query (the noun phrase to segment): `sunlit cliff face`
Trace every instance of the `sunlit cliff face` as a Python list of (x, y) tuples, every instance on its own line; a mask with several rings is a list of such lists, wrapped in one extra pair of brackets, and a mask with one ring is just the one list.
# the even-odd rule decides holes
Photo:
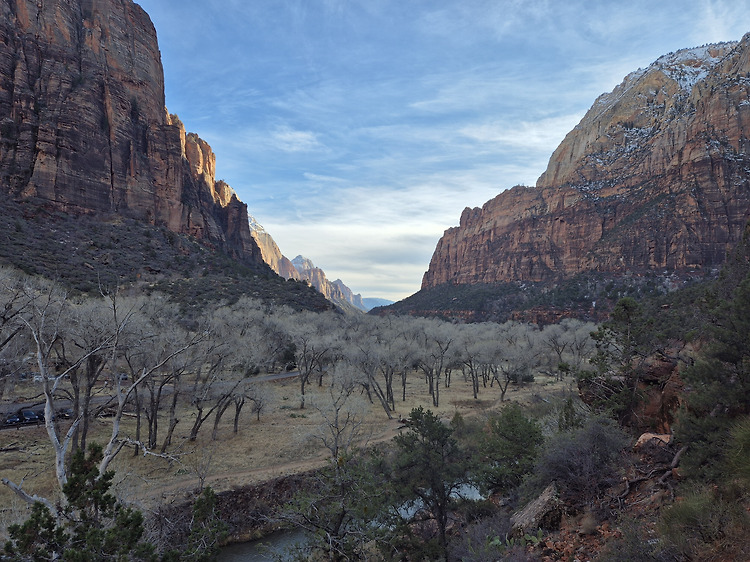
[(467, 284), (512, 281), (548, 281), (566, 278), (588, 270), (615, 274), (709, 270), (723, 263), (727, 250), (741, 239), (750, 206), (750, 191), (746, 180), (750, 164), (747, 139), (750, 134), (750, 35), (744, 41), (681, 51), (662, 57), (648, 68), (629, 75), (613, 92), (601, 96), (553, 154), (547, 169), (534, 188), (518, 186), (503, 192), (480, 208), (464, 210), (459, 227), (449, 229), (438, 244), (423, 282), (423, 288), (449, 283)]

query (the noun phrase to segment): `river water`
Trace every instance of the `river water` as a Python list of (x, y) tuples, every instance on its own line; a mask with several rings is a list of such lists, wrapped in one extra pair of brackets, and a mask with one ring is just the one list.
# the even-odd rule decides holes
[(298, 530), (287, 530), (275, 532), (261, 540), (231, 545), (223, 548), (217, 559), (220, 562), (265, 562), (284, 559), (284, 552), (305, 540), (303, 532)]
[[(295, 546), (304, 542), (304, 533), (300, 530), (288, 530), (278, 531), (260, 540), (236, 544), (223, 548), (217, 559), (220, 562), (271, 562), (277, 560), (284, 560), (284, 553)], [(466, 499), (477, 501), (483, 498), (478, 489), (471, 485), (465, 483), (455, 493)], [(423, 506), (418, 502), (403, 505), (400, 511), (402, 516), (409, 518)]]

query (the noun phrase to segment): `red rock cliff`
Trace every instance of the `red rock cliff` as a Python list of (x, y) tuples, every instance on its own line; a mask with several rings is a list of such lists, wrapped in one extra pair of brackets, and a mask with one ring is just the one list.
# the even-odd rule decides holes
[(163, 74), (155, 30), (147, 14), (131, 0), (0, 0), (0, 183), (4, 191), (16, 198), (35, 197), (43, 199), (68, 212), (118, 213), (209, 240), (240, 259), (258, 262), (261, 255), (249, 232), (246, 207), (225, 184), (214, 182), (214, 154), (202, 140), (186, 135), (181, 123), (169, 117), (165, 109)]
[(427, 288), (446, 283), (472, 284), (511, 281), (554, 281), (587, 271), (600, 271), (615, 274), (634, 272), (692, 271), (720, 266), (728, 250), (740, 239), (750, 212), (750, 34), (741, 41), (685, 50), (662, 57), (646, 69), (632, 73), (611, 93), (602, 95), (552, 155), (547, 169), (534, 187), (517, 186), (501, 193), (482, 207), (464, 210), (458, 227), (447, 230), (437, 246), (422, 286)]

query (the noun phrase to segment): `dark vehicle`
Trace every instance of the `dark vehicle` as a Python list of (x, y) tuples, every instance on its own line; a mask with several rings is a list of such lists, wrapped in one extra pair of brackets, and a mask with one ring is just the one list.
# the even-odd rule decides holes
[[(45, 412), (43, 408), (42, 409), (36, 410), (35, 413), (37, 416), (39, 421), (42, 423), (45, 421)], [(54, 414), (52, 418), (53, 420), (54, 418)]]
[(73, 414), (73, 410), (70, 408), (62, 408), (58, 410), (57, 414), (58, 418), (67, 419), (68, 419), (72, 418)]
[(33, 410), (29, 409), (23, 409), (18, 412), (18, 416), (21, 420), (20, 423), (25, 424), (32, 424), (39, 423), (40, 420), (37, 414)]
[(19, 415), (16, 413), (12, 413), (7, 416), (4, 421), (4, 425), (7, 426), (12, 426), (19, 425), (21, 422)]

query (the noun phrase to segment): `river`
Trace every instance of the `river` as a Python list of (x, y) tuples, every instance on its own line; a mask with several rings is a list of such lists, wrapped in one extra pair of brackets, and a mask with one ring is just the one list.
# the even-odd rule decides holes
[(217, 558), (218, 562), (265, 562), (283, 559), (284, 552), (305, 540), (301, 530), (285, 530), (275, 532), (263, 539), (228, 546), (223, 549)]
[[(284, 560), (283, 556), (286, 550), (304, 542), (304, 531), (293, 529), (278, 531), (260, 540), (240, 543), (223, 548), (218, 558), (218, 562), (268, 562), (276, 560)], [(484, 498), (478, 489), (469, 484), (463, 484), (454, 494), (470, 500), (476, 501)], [(421, 502), (410, 502), (401, 507), (400, 512), (403, 517), (412, 517), (421, 507)]]

